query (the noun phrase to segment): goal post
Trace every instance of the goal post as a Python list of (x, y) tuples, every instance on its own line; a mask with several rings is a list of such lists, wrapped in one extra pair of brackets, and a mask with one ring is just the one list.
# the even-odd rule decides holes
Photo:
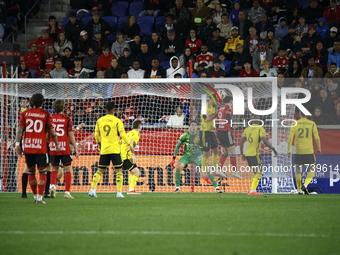
[[(72, 118), (75, 126), (83, 122), (87, 125), (75, 134), (76, 140), (85, 148), (80, 151), (80, 157), (72, 162), (73, 172), (73, 181), (72, 192), (85, 192), (89, 190), (92, 177), (98, 168), (99, 150), (93, 138), (93, 133), (96, 120), (105, 114), (104, 109), (105, 103), (109, 101), (114, 102), (118, 109), (117, 114), (122, 120), (127, 131), (131, 130), (131, 124), (136, 119), (141, 120), (143, 124), (141, 139), (136, 150), (137, 158), (137, 164), (140, 169), (141, 175), (136, 189), (142, 192), (173, 192), (175, 185), (174, 169), (169, 165), (177, 142), (182, 133), (188, 130), (188, 122), (195, 119), (200, 125), (203, 102), (202, 95), (215, 95), (220, 104), (222, 97), (228, 94), (232, 95), (234, 100), (234, 111), (239, 111), (234, 116), (235, 121), (246, 125), (238, 124), (238, 128), (233, 131), (236, 145), (238, 170), (242, 167), (246, 168), (247, 163), (240, 158), (239, 151), (239, 144), (243, 131), (252, 115), (251, 109), (260, 109), (267, 112), (274, 109), (270, 114), (260, 116), (265, 122), (264, 126), (267, 132), (267, 138), (279, 152), (279, 158), (274, 158), (270, 150), (262, 145), (261, 150), (262, 160), (266, 170), (257, 190), (267, 193), (279, 193), (291, 191), (294, 187), (291, 173), (285, 174), (275, 170), (280, 166), (291, 165), (291, 159), (286, 156), (286, 146), (289, 132), (289, 128), (280, 126), (281, 117), (280, 91), (273, 92), (277, 85), (277, 78), (262, 78), (179, 79), (23, 79), (2, 79), (0, 91), (1, 103), (2, 115), (6, 111), (6, 118), (1, 118), (7, 125), (6, 142), (9, 146), (3, 147), (5, 136), (1, 135), (1, 158), (6, 157), (7, 167), (3, 167), (0, 173), (0, 177), (5, 177), (6, 191), (21, 191), (21, 177), (24, 167), (24, 159), (16, 157), (13, 145), (20, 114), (29, 107), (29, 98), (35, 93), (43, 93), (46, 102), (43, 107), (53, 113), (52, 102), (56, 99), (65, 99), (64, 113)], [(201, 179), (193, 164), (189, 164), (188, 168), (184, 169), (181, 180), (181, 192), (215, 192), (214, 188)], [(251, 180), (251, 173), (246, 171), (240, 171), (241, 179), (232, 178), (231, 173), (227, 173), (228, 179), (219, 182), (225, 192), (245, 193), (249, 191)], [(114, 171), (111, 167), (104, 175), (98, 187), (98, 192), (116, 192)], [(170, 115), (176, 115), (176, 106), (182, 106), (183, 112), (186, 117), (184, 125), (174, 126), (167, 125)], [(294, 109), (289, 106), (285, 118), (294, 119)], [(124, 172), (124, 191), (127, 191), (128, 173)], [(59, 191), (65, 189), (62, 178), (57, 187)], [(242, 98), (238, 98), (231, 89), (242, 93)], [(224, 166), (231, 165), (228, 158)], [(267, 122), (266, 118), (278, 121)], [(179, 154), (184, 153), (182, 148)]]

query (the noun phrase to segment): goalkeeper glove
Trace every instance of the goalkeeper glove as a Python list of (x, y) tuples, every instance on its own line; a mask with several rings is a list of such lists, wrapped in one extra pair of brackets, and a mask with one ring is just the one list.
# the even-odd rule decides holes
[(174, 167), (176, 156), (173, 156), (171, 163), (170, 161), (170, 166), (174, 168)]

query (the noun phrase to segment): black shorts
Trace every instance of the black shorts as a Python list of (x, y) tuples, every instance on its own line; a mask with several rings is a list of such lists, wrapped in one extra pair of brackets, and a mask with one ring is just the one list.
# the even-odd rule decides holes
[(138, 166), (136, 164), (131, 162), (129, 159), (125, 159), (123, 162), (123, 170), (127, 170), (130, 171), (136, 167)]
[(34, 168), (37, 164), (37, 166), (39, 170), (44, 169), (48, 166), (48, 154), (25, 154), (26, 162), (26, 164), (28, 168), (29, 169)]
[(294, 164), (297, 165), (311, 165), (316, 163), (316, 159), (314, 154), (295, 154)]
[(112, 163), (115, 168), (119, 168), (123, 166), (121, 156), (120, 154), (106, 154), (104, 155), (100, 155), (99, 163), (98, 167), (101, 168), (105, 168), (110, 166), (110, 162), (112, 161)]
[(50, 156), (50, 161), (53, 167), (54, 166), (58, 166), (61, 161), (63, 165), (63, 166), (67, 166), (71, 164), (72, 160), (71, 156), (69, 155), (57, 155), (53, 156)]
[(219, 141), (220, 144), (224, 147), (230, 147), (235, 145), (234, 140), (234, 138), (231, 132), (229, 131), (222, 131), (218, 130), (217, 133), (217, 137)]
[(246, 156), (247, 161), (249, 166), (252, 167), (260, 166), (262, 163), (260, 156), (261, 155), (256, 155), (258, 156)]
[(202, 142), (202, 147), (203, 145), (202, 151), (209, 151), (210, 149), (214, 149), (218, 147), (218, 144), (216, 136), (214, 132), (208, 131), (200, 131), (200, 138)]

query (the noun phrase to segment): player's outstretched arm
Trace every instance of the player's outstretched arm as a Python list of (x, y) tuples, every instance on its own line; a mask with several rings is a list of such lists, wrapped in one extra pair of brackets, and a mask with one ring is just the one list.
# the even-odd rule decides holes
[(22, 139), (22, 135), (24, 130), (24, 127), (20, 126), (19, 127), (16, 135), (16, 139), (15, 148), (16, 152), (19, 157), (22, 157), (23, 154), (22, 149), (20, 145), (21, 139)]
[(246, 160), (246, 158), (243, 151), (244, 144), (246, 141), (246, 137), (243, 135), (240, 142), (240, 154), (242, 155), (242, 159), (245, 160)]
[(276, 150), (272, 145), (266, 138), (267, 137), (261, 137), (261, 139), (265, 145), (269, 148), (274, 152), (276, 158), (278, 155), (278, 154)]
[(69, 132), (68, 133), (68, 134), (70, 142), (74, 148), (76, 157), (77, 159), (79, 156), (76, 143), (74, 135), (74, 133), (75, 132), (71, 131)]
[(315, 142), (317, 146), (318, 153), (321, 154), (322, 154), (321, 143), (320, 138), (318, 132), (318, 130), (315, 123), (313, 126), (313, 135)]

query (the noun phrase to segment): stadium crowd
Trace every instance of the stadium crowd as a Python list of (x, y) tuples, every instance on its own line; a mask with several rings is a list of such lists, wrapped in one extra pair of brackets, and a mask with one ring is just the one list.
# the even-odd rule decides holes
[[(209, 77), (213, 78), (228, 77), (278, 77), (278, 87), (293, 87), (300, 86), (310, 89), (312, 98), (307, 106), (317, 124), (340, 124), (340, 39), (338, 31), (340, 27), (340, 7), (336, 0), (285, 1), (241, 0), (230, 1), (220, 0), (197, 1), (175, 0), (171, 1), (159, 0), (146, 0), (135, 8), (137, 2), (126, 2), (122, 5), (124, 1), (94, 0), (83, 1), (72, 0), (63, 22), (50, 15), (47, 28), (42, 31), (41, 36), (29, 44), (31, 50), (21, 61), (19, 73), (20, 78), (42, 77), (47, 78), (164, 78)], [(193, 66), (193, 72), (188, 71), (191, 61)], [(110, 87), (107, 94), (104, 98), (110, 97)], [(91, 93), (97, 93), (93, 87)]]

